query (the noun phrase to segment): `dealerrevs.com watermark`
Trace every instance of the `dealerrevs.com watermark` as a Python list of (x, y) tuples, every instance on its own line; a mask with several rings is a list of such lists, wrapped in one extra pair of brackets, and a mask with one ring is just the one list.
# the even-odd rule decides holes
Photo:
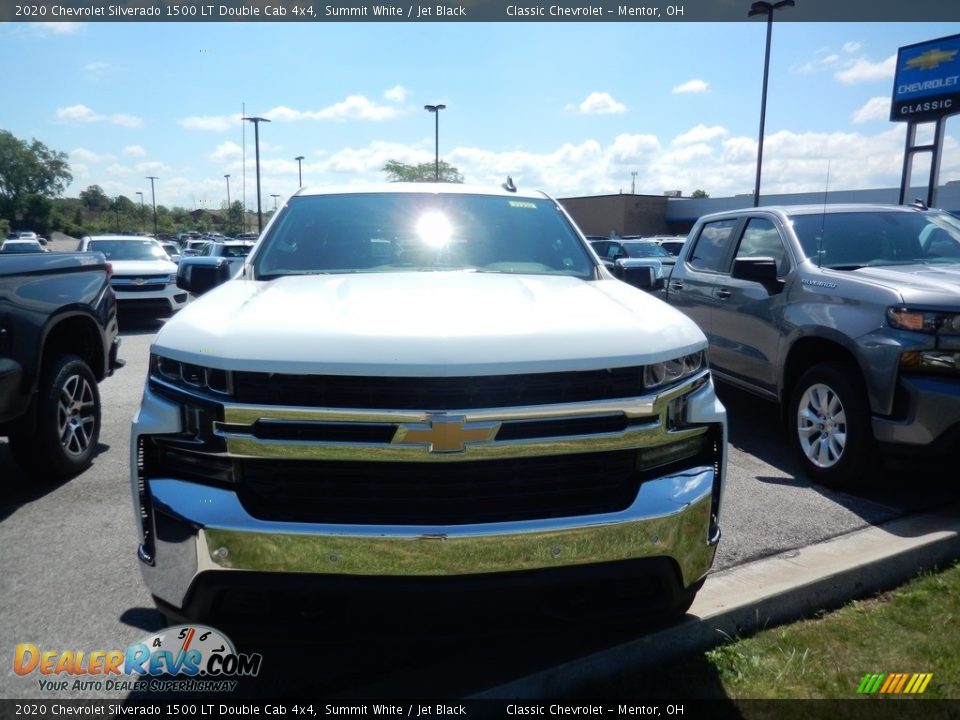
[(232, 692), (237, 686), (236, 678), (258, 676), (262, 663), (262, 655), (238, 653), (230, 639), (216, 629), (200, 625), (180, 625), (166, 628), (122, 650), (63, 650), (44, 648), (32, 643), (22, 643), (15, 646), (13, 667), (16, 674), (25, 678), (36, 678), (40, 690), (46, 692), (82, 691), (97, 692), (113, 691), (128, 692)]

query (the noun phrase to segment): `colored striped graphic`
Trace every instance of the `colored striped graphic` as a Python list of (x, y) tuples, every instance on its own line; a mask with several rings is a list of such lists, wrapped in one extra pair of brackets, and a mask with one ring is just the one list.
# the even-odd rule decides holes
[(867, 673), (863, 678), (857, 689), (857, 694), (923, 694), (932, 678), (932, 673), (894, 673), (890, 674), (876, 673)]

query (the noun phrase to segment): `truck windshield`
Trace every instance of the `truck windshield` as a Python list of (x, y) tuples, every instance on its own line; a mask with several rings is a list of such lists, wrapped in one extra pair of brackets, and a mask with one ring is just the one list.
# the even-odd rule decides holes
[(133, 260), (148, 260), (169, 259), (162, 246), (156, 240), (132, 240), (94, 240), (89, 242), (87, 250), (103, 253), (109, 261)]
[(293, 197), (263, 239), (252, 264), (257, 278), (263, 279), (292, 274), (455, 270), (535, 274), (560, 274), (591, 278), (595, 267), (572, 225), (551, 200), (481, 195), (389, 192)]
[(960, 226), (943, 213), (893, 212), (876, 211), (872, 212), (828, 212), (824, 214), (797, 215), (792, 217), (792, 225), (806, 257), (814, 260), (822, 267), (837, 269), (854, 269), (867, 266), (910, 264), (947, 264), (960, 263)]

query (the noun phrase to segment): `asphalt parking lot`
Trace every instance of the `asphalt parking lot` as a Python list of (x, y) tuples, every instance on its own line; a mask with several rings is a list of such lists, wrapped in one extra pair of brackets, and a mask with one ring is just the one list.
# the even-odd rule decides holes
[[(36, 679), (16, 676), (10, 661), (15, 643), (32, 642), (43, 648), (101, 650), (124, 648), (163, 626), (139, 577), (128, 474), (129, 421), (139, 401), (150, 343), (160, 324), (152, 322), (125, 322), (122, 327), (124, 368), (101, 385), (104, 413), (100, 452), (93, 466), (80, 477), (56, 486), (36, 482), (15, 466), (4, 440), (0, 440), (0, 635), (4, 640), (0, 698), (44, 698)], [(242, 683), (240, 696), (295, 695), (304, 691), (342, 697), (451, 697), (465, 695), (554, 664), (641, 637), (652, 630), (642, 619), (587, 617), (579, 619), (511, 615), (509, 601), (478, 614), (438, 613), (427, 597), (419, 607), (385, 607), (373, 617), (352, 615), (350, 608), (320, 609), (307, 626), (275, 624), (246, 629), (243, 650), (265, 653), (264, 672)], [(732, 390), (720, 388), (730, 419), (730, 463), (723, 521), (723, 537), (714, 570), (721, 571), (952, 501), (956, 495), (948, 465), (891, 464), (864, 493), (852, 495), (821, 489), (800, 476), (782, 441), (775, 407)]]

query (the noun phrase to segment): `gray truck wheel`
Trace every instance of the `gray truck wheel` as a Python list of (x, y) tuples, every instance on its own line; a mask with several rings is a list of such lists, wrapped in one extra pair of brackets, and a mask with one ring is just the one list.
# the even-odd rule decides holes
[(44, 478), (63, 479), (77, 475), (90, 465), (98, 443), (101, 421), (101, 403), (96, 379), (86, 362), (76, 355), (65, 355), (57, 358), (46, 368), (38, 391), (36, 425), (32, 434), (13, 434), (10, 438), (11, 450), (19, 463)]
[(812, 367), (803, 374), (793, 390), (787, 418), (790, 439), (808, 475), (818, 483), (840, 489), (856, 487), (869, 481), (875, 466), (875, 455), (866, 395), (852, 369), (840, 363), (824, 363)]

